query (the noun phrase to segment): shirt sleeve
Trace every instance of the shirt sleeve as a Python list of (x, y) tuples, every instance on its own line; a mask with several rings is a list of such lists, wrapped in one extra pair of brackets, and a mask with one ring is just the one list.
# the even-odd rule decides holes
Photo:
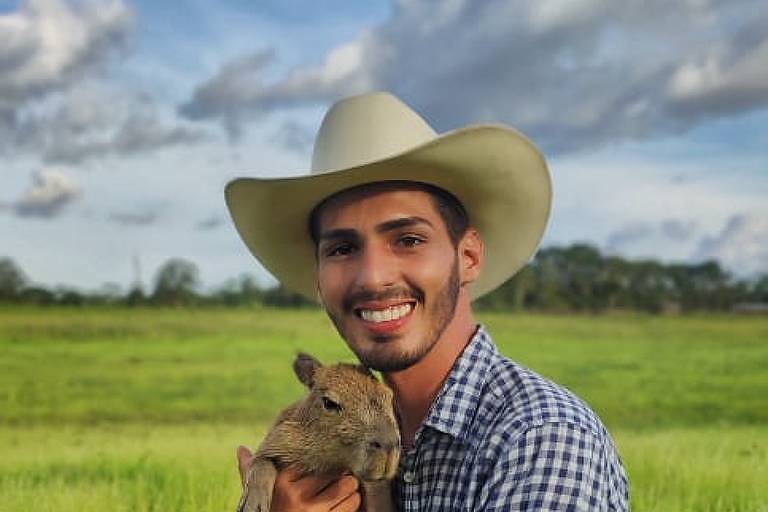
[(491, 464), (490, 472), (481, 489), (479, 506), (475, 510), (484, 512), (499, 511), (628, 511), (628, 496), (626, 478), (622, 471), (617, 475), (616, 465), (612, 460), (614, 452), (612, 445), (606, 446), (606, 439), (602, 439), (587, 430), (568, 423), (546, 423), (528, 430), (515, 440), (499, 440), (493, 455), (497, 459)]

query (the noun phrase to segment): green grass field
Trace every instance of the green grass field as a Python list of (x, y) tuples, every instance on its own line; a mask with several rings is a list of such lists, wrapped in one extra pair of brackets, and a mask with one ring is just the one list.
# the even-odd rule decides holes
[[(238, 443), (255, 445), (276, 412), (302, 393), (290, 370), (291, 357), (301, 348), (327, 361), (352, 358), (320, 311), (228, 310), (126, 310), (0, 309), (0, 512), (176, 511), (180, 512), (233, 510), (240, 490), (233, 454)], [(768, 511), (768, 319), (760, 317), (702, 316), (689, 317), (496, 315), (481, 315), (503, 352), (577, 392), (599, 413), (615, 437), (631, 478), (633, 511)]]

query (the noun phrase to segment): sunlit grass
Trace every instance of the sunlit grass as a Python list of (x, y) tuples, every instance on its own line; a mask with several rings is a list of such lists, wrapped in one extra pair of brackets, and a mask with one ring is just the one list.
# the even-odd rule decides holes
[[(221, 310), (119, 310), (9, 309), (0, 312), (0, 511), (217, 511), (233, 509), (239, 491), (233, 453), (238, 443), (256, 444), (273, 415), (302, 392), (289, 367), (296, 350), (306, 350), (326, 361), (352, 358), (321, 311)], [(768, 511), (768, 320), (758, 317), (700, 316), (689, 317), (500, 315), (480, 315), (504, 353), (574, 390), (597, 410), (613, 434), (630, 474), (634, 511)]]

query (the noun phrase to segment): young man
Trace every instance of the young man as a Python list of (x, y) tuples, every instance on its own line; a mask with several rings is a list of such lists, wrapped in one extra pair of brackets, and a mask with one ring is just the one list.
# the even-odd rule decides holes
[[(492, 510), (628, 510), (628, 482), (615, 446), (599, 419), (583, 402), (564, 389), (498, 354), (488, 332), (474, 321), (470, 301), (500, 285), (528, 261), (542, 237), (550, 209), (551, 191), (546, 163), (534, 145), (512, 128), (480, 124), (438, 136), (419, 116), (390, 94), (378, 93), (343, 99), (328, 112), (316, 139), (311, 176), (275, 180), (239, 179), (227, 185), (227, 202), (240, 235), (251, 250), (284, 285), (320, 300), (343, 339), (363, 363), (380, 371), (394, 391), (404, 447), (393, 494), (401, 511)], [(360, 503), (357, 481), (349, 475), (305, 476), (288, 469), (279, 473), (271, 510), (357, 510)], [(248, 465), (251, 453), (242, 446), (238, 452), (241, 471)]]

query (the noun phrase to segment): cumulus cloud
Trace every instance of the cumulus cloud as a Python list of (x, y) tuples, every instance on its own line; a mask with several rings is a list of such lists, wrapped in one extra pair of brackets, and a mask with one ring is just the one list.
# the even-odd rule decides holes
[[(260, 113), (260, 105), (265, 101), (260, 92), (264, 87), (262, 75), (264, 70), (274, 59), (274, 49), (268, 49), (238, 58), (224, 65), (216, 75), (196, 88), (192, 99), (180, 107), (179, 112), (187, 118), (196, 120), (210, 118), (220, 118), (231, 138), (239, 137), (244, 115), (252, 116)], [(243, 109), (242, 105), (252, 105), (250, 109)]]
[(40, 155), (45, 162), (79, 163), (90, 158), (112, 154), (123, 156), (147, 152), (171, 145), (190, 144), (206, 139), (206, 132), (200, 129), (164, 116), (153, 100), (145, 95), (114, 90), (103, 85), (86, 84), (81, 87), (50, 98), (45, 105), (27, 112), (17, 118), (10, 137), (4, 141), (0, 140), (0, 152), (26, 153)]
[(724, 264), (735, 273), (742, 276), (748, 276), (768, 272), (768, 218), (760, 215), (740, 214), (731, 217), (723, 228), (718, 234), (704, 238), (700, 243), (696, 256), (699, 260), (715, 259)]
[(768, 106), (768, 69), (765, 64), (768, 51), (768, 14), (761, 0), (665, 2), (661, 1), (561, 0), (507, 0), (434, 2), (425, 0), (399, 0), (389, 20), (332, 49), (319, 63), (294, 69), (278, 80), (267, 80), (265, 69), (275, 59), (273, 52), (261, 52), (223, 66), (219, 73), (200, 84), (179, 111), (189, 118), (222, 120), (231, 134), (238, 131), (244, 122), (276, 108), (328, 102), (341, 96), (378, 89), (392, 90), (417, 107), (442, 131), (470, 122), (496, 120), (519, 126), (551, 151), (567, 151), (627, 138), (642, 138), (691, 128), (703, 120)]
[(129, 33), (132, 16), (131, 11), (122, 0), (104, 0), (78, 3), (66, 2), (62, 0), (27, 0), (22, 2), (18, 11), (0, 15), (0, 101), (0, 108), (12, 109), (32, 96), (37, 96), (77, 79), (83, 71), (97, 65), (112, 51), (119, 47)]
[(131, 32), (132, 13), (123, 0), (94, 0), (77, 3), (54, 0), (27, 0), (14, 12), (0, 15), (0, 154), (14, 156), (25, 154), (40, 156), (47, 163), (77, 163), (92, 157), (111, 154), (127, 155), (154, 150), (165, 146), (198, 142), (206, 137), (201, 129), (179, 121), (173, 112), (164, 114), (148, 95), (106, 85), (102, 72), (115, 56), (124, 51), (124, 42)]
[(67, 205), (71, 203), (81, 195), (81, 189), (73, 178), (60, 169), (52, 168), (44, 168), (33, 175), (33, 184), (23, 195), (20, 199), (12, 204), (12, 208), (16, 216), (49, 219), (60, 215)]

